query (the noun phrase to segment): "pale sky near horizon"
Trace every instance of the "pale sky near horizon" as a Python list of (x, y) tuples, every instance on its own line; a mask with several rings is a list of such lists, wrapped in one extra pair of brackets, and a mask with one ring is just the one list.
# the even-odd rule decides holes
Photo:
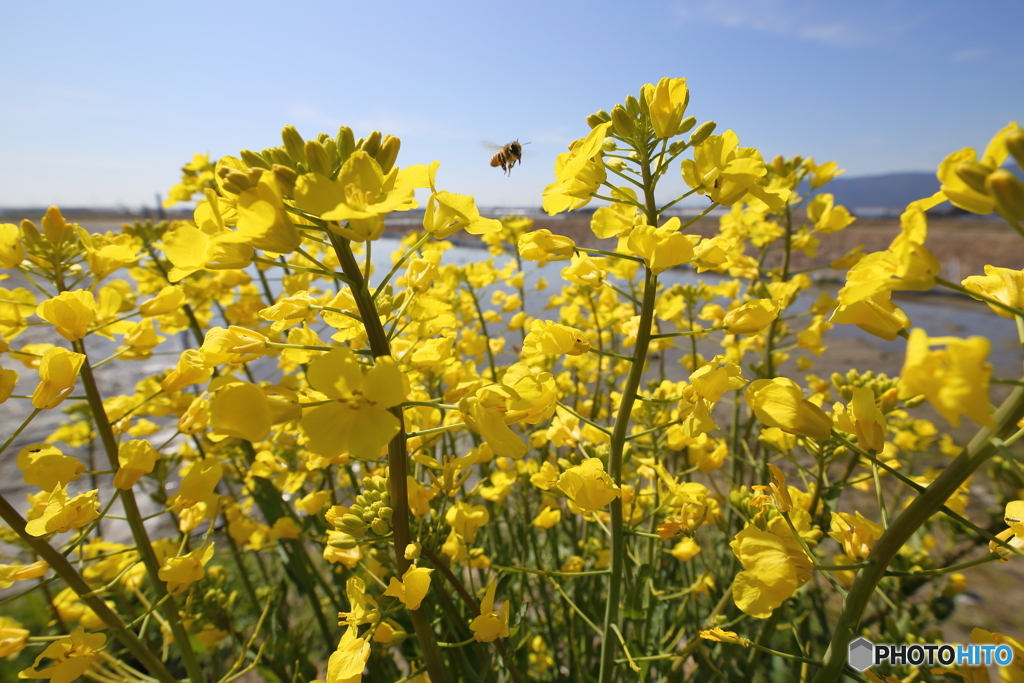
[[(743, 146), (758, 147), (767, 159), (781, 153), (836, 161), (852, 176), (931, 170), (949, 153), (966, 146), (980, 148), (1010, 120), (1024, 120), (1024, 4), (1021, 0), (816, 2), (812, 0), (664, 0), (645, 2), (389, 2), (31, 2), (0, 0), (0, 207), (149, 206), (178, 179), (180, 167), (197, 151), (219, 156), (280, 144), (280, 128), (291, 122), (308, 138), (349, 124), (359, 137), (376, 128), (403, 138), (399, 166), (441, 160), (438, 188), (476, 196), (479, 206), (539, 206), (543, 187), (552, 180), (555, 156), (588, 130), (584, 118), (663, 76), (686, 76), (691, 92), (690, 114), (736, 131)], [(509, 178), (491, 167), (482, 139), (502, 144), (517, 138), (532, 143)]]

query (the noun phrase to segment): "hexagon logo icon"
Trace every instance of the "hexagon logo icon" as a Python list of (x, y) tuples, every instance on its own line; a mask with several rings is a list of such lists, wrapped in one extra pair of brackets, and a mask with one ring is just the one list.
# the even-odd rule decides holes
[(862, 637), (860, 637), (849, 644), (848, 664), (854, 669), (858, 671), (863, 671), (870, 667), (874, 662), (874, 644)]

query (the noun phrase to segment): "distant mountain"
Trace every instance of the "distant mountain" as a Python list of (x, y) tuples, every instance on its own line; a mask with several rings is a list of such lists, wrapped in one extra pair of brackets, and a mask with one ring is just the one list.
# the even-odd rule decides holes
[[(939, 190), (940, 184), (934, 172), (912, 172), (873, 176), (851, 177), (840, 176), (831, 181), (823, 190), (834, 195), (836, 204), (844, 205), (856, 214), (858, 209), (902, 209), (912, 201), (930, 196)], [(805, 194), (810, 186), (806, 186), (800, 189)]]

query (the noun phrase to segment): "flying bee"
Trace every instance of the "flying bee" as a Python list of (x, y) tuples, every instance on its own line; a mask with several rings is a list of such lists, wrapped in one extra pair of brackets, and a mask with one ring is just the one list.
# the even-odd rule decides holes
[(522, 152), (522, 146), (529, 143), (521, 143), (517, 140), (507, 144), (499, 149), (492, 157), (490, 163), (491, 168), (500, 166), (505, 173), (509, 175), (513, 166), (518, 162), (521, 164)]

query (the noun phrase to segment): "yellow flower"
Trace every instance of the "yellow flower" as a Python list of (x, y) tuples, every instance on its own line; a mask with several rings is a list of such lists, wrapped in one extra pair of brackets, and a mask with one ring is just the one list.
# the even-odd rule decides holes
[[(1007, 543), (1011, 546), (1020, 550), (1024, 550), (1024, 500), (1015, 500), (1007, 504), (1004, 515), (1004, 520), (1009, 528), (997, 534), (996, 538)], [(991, 551), (999, 554), (1001, 563), (1007, 561), (1015, 554), (1000, 544), (990, 542), (989, 547)]]
[(183, 556), (167, 558), (158, 573), (159, 579), (167, 583), (167, 590), (172, 593), (179, 593), (185, 590), (194, 582), (202, 578), (205, 574), (205, 566), (214, 555), (214, 543), (208, 543)]
[(219, 327), (214, 327), (208, 330), (200, 350), (207, 365), (212, 366), (224, 364), (237, 364), (250, 362), (264, 356), (267, 351), (267, 337), (259, 333), (245, 328), (232, 325), (227, 329)]
[(746, 303), (728, 312), (724, 317), (723, 322), (727, 333), (732, 335), (743, 334), (756, 334), (770, 325), (772, 321), (776, 319), (782, 307), (780, 303), (771, 299), (758, 299)]
[(693, 244), (680, 230), (681, 224), (678, 217), (672, 217), (660, 228), (644, 224), (635, 226), (628, 235), (627, 244), (630, 251), (643, 258), (646, 265), (655, 274), (687, 262), (694, 258)]
[(773, 209), (780, 209), (789, 197), (789, 190), (771, 190), (758, 184), (767, 172), (763, 159), (755, 148), (740, 148), (738, 137), (731, 129), (722, 135), (711, 135), (694, 148), (694, 160), (686, 159), (682, 162), (683, 179), (692, 188), (700, 188), (697, 193), (706, 195), (723, 206), (730, 206), (744, 198), (749, 192)]
[(979, 162), (975, 148), (965, 148), (947, 156), (938, 167), (937, 175), (941, 183), (941, 192), (957, 207), (976, 214), (989, 214), (995, 209), (994, 199), (980, 188), (974, 187), (967, 183), (958, 171), (965, 164), (974, 165), (979, 171), (991, 173), (1002, 165), (1008, 155), (1006, 136), (1018, 126), (1014, 121), (993, 136)]
[(174, 370), (168, 373), (161, 383), (161, 387), (166, 394), (178, 391), (190, 385), (204, 383), (212, 377), (212, 367), (208, 366), (201, 351), (196, 349), (188, 349), (183, 351)]
[(176, 497), (178, 503), (188, 506), (207, 499), (212, 496), (223, 474), (223, 467), (215, 457), (209, 457), (204, 459), (195, 461), (182, 479), (179, 487), (179, 491)]
[(832, 512), (832, 522), (829, 536), (841, 544), (847, 556), (853, 560), (862, 560), (867, 558), (870, 553), (875, 541), (881, 536), (884, 530), (881, 526), (866, 519), (859, 511), (854, 514)]
[(598, 288), (603, 285), (606, 274), (601, 264), (602, 260), (590, 258), (585, 252), (572, 255), (572, 264), (561, 271), (562, 277), (568, 281), (578, 285)]
[(653, 129), (656, 137), (664, 139), (675, 136), (682, 120), (689, 100), (689, 94), (685, 78), (671, 79), (665, 76), (655, 85), (648, 84), (643, 87), (642, 94), (646, 101)]
[(606, 170), (600, 155), (607, 131), (613, 124), (609, 121), (593, 127), (587, 137), (574, 142), (569, 151), (558, 155), (555, 165), (555, 173), (557, 180), (544, 188), (542, 208), (550, 215), (554, 215), (563, 211), (580, 208), (588, 203), (592, 196), (606, 179)]
[(475, 542), (478, 529), (489, 522), (489, 514), (486, 507), (479, 505), (472, 506), (459, 500), (446, 512), (445, 521), (461, 538), (464, 543), (471, 544)]
[(117, 488), (124, 490), (130, 489), (142, 476), (151, 472), (160, 455), (147, 440), (133, 440), (123, 443), (119, 447), (118, 458), (120, 467), (113, 480), (113, 485)]
[[(49, 565), (44, 561), (37, 561), (28, 565), (14, 564), (8, 565), (4, 564), (0, 564), (0, 589), (5, 589), (10, 587), (16, 581), (28, 580), (41, 577), (48, 571)], [(0, 657), (5, 656), (0, 653)]]
[(72, 392), (80, 370), (86, 358), (85, 355), (75, 353), (59, 347), (51, 347), (44, 352), (39, 365), (40, 382), (32, 396), (32, 406), (41, 409), (51, 409), (57, 407)]
[(824, 234), (828, 234), (842, 230), (856, 220), (844, 206), (834, 206), (834, 195), (827, 193), (817, 195), (807, 203), (807, 213), (808, 219), (815, 223), (815, 230)]
[(64, 291), (57, 296), (43, 302), (37, 307), (36, 314), (41, 318), (54, 325), (58, 333), (69, 341), (75, 341), (85, 337), (89, 325), (95, 321), (97, 316), (97, 305), (92, 292), (85, 290)]
[(833, 407), (833, 419), (837, 428), (856, 435), (859, 447), (865, 450), (879, 452), (883, 451), (886, 429), (886, 423), (884, 415), (877, 406), (874, 393), (870, 388), (862, 387), (853, 389), (853, 396), (847, 408), (840, 403), (835, 403)]
[(494, 642), (498, 637), (509, 638), (509, 606), (508, 601), (504, 602), (500, 610), (494, 611), (494, 602), (497, 583), (491, 583), (486, 590), (485, 596), (480, 605), (480, 615), (470, 623), (470, 627), (476, 640), (480, 642)]
[(759, 619), (768, 618), (774, 609), (791, 597), (796, 590), (811, 578), (812, 564), (792, 534), (784, 537), (768, 531), (762, 531), (753, 526), (748, 526), (737, 534), (730, 546), (745, 568), (737, 575), (733, 585), (732, 592), (735, 603), (744, 613)]
[(334, 180), (320, 173), (303, 174), (297, 179), (294, 193), (296, 204), (302, 209), (327, 221), (348, 222), (345, 227), (331, 229), (348, 239), (360, 242), (379, 239), (384, 229), (383, 216), (393, 211), (403, 211), (415, 208), (414, 189), (422, 186), (420, 178), (425, 179), (425, 167), (412, 167), (401, 170), (393, 167), (386, 175), (376, 160), (364, 151), (359, 150), (352, 153)]
[(326, 683), (360, 683), (371, 649), (371, 645), (362, 638), (358, 637), (358, 630), (356, 626), (350, 625), (341, 639), (337, 649), (330, 657), (328, 663)]
[(409, 610), (418, 610), (429, 588), (432, 569), (414, 566), (410, 566), (403, 576), (402, 580), (392, 577), (384, 595), (398, 598)]
[(17, 457), (17, 465), (24, 473), (23, 478), (26, 484), (38, 486), (45, 491), (52, 491), (57, 485), (66, 486), (70, 482), (78, 480), (82, 473), (86, 470), (86, 466), (73, 457), (64, 455), (53, 445), (40, 443), (27, 446), (20, 451)]
[(0, 226), (0, 268), (7, 269), (12, 269), (18, 266), (24, 258), (24, 250), (21, 240), (21, 234), (18, 226), (10, 223), (2, 223)]
[(739, 644), (748, 648), (751, 642), (747, 639), (739, 637), (735, 632), (726, 631), (718, 627), (707, 630), (703, 630), (699, 631), (700, 638), (716, 642), (722, 642), (726, 643)]
[(237, 237), (232, 238), (246, 243), (255, 248), (279, 254), (292, 253), (301, 243), (301, 237), (285, 207), (282, 195), (282, 190), (273, 173), (264, 172), (260, 177), (255, 186), (241, 192), (237, 198)]
[(869, 333), (888, 341), (895, 340), (899, 332), (910, 327), (911, 322), (904, 312), (890, 301), (891, 292), (883, 291), (851, 304), (846, 304), (838, 306), (831, 316), (830, 321), (839, 324), (854, 324)]
[(522, 234), (518, 240), (518, 249), (521, 257), (525, 260), (538, 262), (542, 265), (550, 261), (570, 260), (576, 248), (573, 240), (568, 237), (553, 234), (550, 230), (543, 229)]
[(561, 522), (561, 510), (558, 508), (545, 508), (532, 520), (531, 524), (538, 528), (545, 529), (549, 529)]
[[(990, 342), (981, 336), (964, 339), (952, 337), (929, 338), (924, 330), (916, 328), (909, 335), (906, 360), (900, 377), (899, 396), (902, 400), (922, 394), (943, 417), (955, 427), (959, 427), (961, 415), (965, 415), (980, 425), (991, 425), (992, 419), (989, 402), (989, 378), (991, 374), (991, 365), (985, 361), (990, 351)], [(931, 347), (945, 344), (945, 349), (932, 350)]]
[(745, 393), (746, 400), (757, 417), (762, 423), (770, 427), (777, 427), (787, 432), (820, 440), (828, 439), (831, 433), (832, 420), (820, 408), (804, 398), (801, 388), (791, 379), (779, 377), (771, 380), (765, 379), (757, 380), (751, 383)]
[[(970, 291), (984, 295), (1012, 307), (1021, 308), (1024, 304), (1024, 271), (1002, 268), (986, 265), (984, 269), (986, 276), (971, 276), (963, 280), (961, 284)], [(988, 303), (992, 311), (1002, 318), (1013, 318), (1014, 314), (998, 306)]]
[(701, 552), (701, 548), (693, 538), (689, 537), (684, 537), (676, 544), (670, 552), (671, 555), (681, 562), (688, 562)]
[(315, 408), (300, 419), (300, 428), (307, 438), (310, 450), (325, 457), (335, 457), (346, 452), (359, 459), (374, 460), (380, 456), (381, 451), (400, 429), (400, 422), (388, 409), (403, 402), (407, 390), (404, 376), (393, 358), (386, 356), (376, 358), (374, 367), (364, 374), (355, 358), (355, 353), (344, 347), (337, 347), (309, 363), (306, 375), (311, 386), (326, 396), (332, 402)]
[(247, 440), (253, 442), (261, 441), (267, 437), (274, 422), (266, 393), (257, 385), (246, 382), (236, 382), (217, 390), (210, 404), (210, 425), (216, 433)]
[(27, 639), (30, 634), (28, 630), (21, 628), (21, 624), (12, 618), (8, 617), (0, 616), (0, 659), (17, 653), (24, 649), (27, 643)]
[(426, 231), (433, 234), (436, 239), (443, 239), (462, 229), (471, 234), (478, 235), (493, 234), (501, 230), (501, 222), (495, 219), (481, 217), (473, 197), (444, 191), (431, 193), (424, 215), (423, 226)]
[[(60, 639), (48, 645), (35, 660), (33, 666), (19, 673), (19, 678), (32, 679), (48, 679), (53, 683), (70, 683), (80, 677), (93, 664), (106, 641), (106, 636), (101, 633), (87, 634), (83, 627), (79, 625), (68, 637)], [(45, 669), (39, 670), (40, 663), (45, 659), (53, 660), (52, 664)]]
[(738, 364), (725, 362), (723, 357), (718, 355), (712, 362), (702, 366), (690, 375), (689, 380), (696, 394), (710, 402), (715, 403), (728, 391), (743, 387), (747, 381), (742, 375), (742, 370)]
[(175, 285), (169, 285), (162, 288), (154, 298), (142, 302), (139, 306), (139, 314), (144, 317), (148, 317), (164, 315), (177, 311), (186, 303), (184, 291), (181, 286)]
[(620, 489), (605, 471), (602, 461), (597, 458), (588, 458), (579, 465), (565, 470), (558, 479), (558, 486), (576, 505), (579, 509), (586, 513), (602, 508), (620, 495)]
[(26, 526), (26, 532), (30, 535), (38, 537), (51, 533), (61, 533), (74, 529), (80, 529), (99, 517), (99, 511), (98, 490), (95, 489), (68, 499), (64, 487), (58, 484), (51, 492), (44, 511), (41, 516), (28, 522)]
[(563, 354), (575, 356), (589, 353), (590, 345), (584, 334), (580, 330), (550, 321), (534, 320), (531, 325), (530, 332), (524, 339), (522, 349), (522, 356), (526, 358), (541, 354)]

